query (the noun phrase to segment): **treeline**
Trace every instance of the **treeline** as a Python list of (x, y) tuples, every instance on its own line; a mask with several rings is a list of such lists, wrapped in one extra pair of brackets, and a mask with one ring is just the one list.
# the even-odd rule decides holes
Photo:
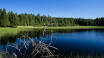
[(6, 10), (7, 9), (0, 9), (0, 27), (9, 27), (24, 26), (73, 26), (77, 25), (86, 26), (104, 26), (104, 18), (89, 19), (77, 18), (61, 18), (57, 17), (45, 16), (46, 15), (40, 16), (40, 14), (36, 15), (32, 14), (25, 14), (27, 13), (23, 14), (18, 14), (14, 13), (11, 11), (7, 13)]

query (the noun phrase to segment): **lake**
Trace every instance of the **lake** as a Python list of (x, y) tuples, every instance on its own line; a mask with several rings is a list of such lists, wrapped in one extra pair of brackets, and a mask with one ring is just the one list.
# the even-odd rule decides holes
[[(71, 57), (75, 56), (79, 57), (80, 56), (84, 56), (88, 57), (86, 56), (96, 57), (94, 56), (99, 57), (104, 57), (103, 54), (104, 56), (104, 29), (71, 29), (73, 30), (69, 29), (64, 30), (66, 29), (49, 30), (41, 29), (38, 30), (34, 29), (35, 30), (27, 31), (23, 31), (15, 35), (5, 34), (4, 36), (0, 37), (0, 51), (5, 51), (6, 49), (7, 48), (10, 53), (15, 51), (18, 55), (18, 53), (15, 49), (13, 50), (14, 49), (9, 46), (12, 45), (16, 47), (16, 44), (18, 44), (20, 48), (23, 45), (21, 45), (23, 40), (25, 40), (22, 38), (25, 38), (26, 43), (27, 42), (29, 41), (28, 37), (33, 39), (33, 40), (36, 44), (40, 41), (44, 42), (46, 44), (50, 44), (51, 42), (51, 46), (52, 46), (58, 49), (59, 50), (55, 51), (58, 55), (60, 55), (58, 54), (65, 56), (63, 57), (67, 57), (71, 56)], [(23, 52), (24, 54), (25, 49), (24, 49), (20, 52)], [(31, 51), (31, 43), (29, 47), (30, 49)]]

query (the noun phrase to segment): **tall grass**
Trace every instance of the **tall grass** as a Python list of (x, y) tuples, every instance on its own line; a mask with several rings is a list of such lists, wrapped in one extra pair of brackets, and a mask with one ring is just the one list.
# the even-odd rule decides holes
[(15, 35), (21, 31), (33, 30), (32, 29), (34, 28), (19, 28), (21, 27), (13, 28), (8, 28), (10, 27), (6, 28), (8, 27), (4, 28), (0, 27), (0, 37), (4, 36), (6, 34)]

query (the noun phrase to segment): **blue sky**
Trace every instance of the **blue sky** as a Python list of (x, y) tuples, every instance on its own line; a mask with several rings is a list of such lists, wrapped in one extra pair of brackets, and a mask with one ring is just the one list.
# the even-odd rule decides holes
[(100, 17), (104, 17), (104, 0), (0, 0), (0, 8), (5, 8), (8, 10), (6, 11), (11, 11), (19, 13), (31, 13), (36, 14), (40, 13), (41, 15), (46, 14), (44, 15), (49, 15), (53, 17), (71, 17), (80, 18), (78, 17), (85, 18), (93, 18)]

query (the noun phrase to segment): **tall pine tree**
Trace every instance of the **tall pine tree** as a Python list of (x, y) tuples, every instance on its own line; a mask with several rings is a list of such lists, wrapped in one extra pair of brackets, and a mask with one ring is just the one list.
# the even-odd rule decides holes
[(17, 26), (19, 22), (17, 14), (15, 14), (11, 11), (12, 12), (8, 12), (8, 17), (10, 22), (10, 26), (15, 27)]
[(1, 24), (1, 17), (2, 9), (0, 9), (0, 26)]
[(5, 9), (4, 8), (1, 14), (1, 18), (0, 22), (2, 27), (6, 27), (10, 25), (10, 23), (8, 17), (8, 16)]

